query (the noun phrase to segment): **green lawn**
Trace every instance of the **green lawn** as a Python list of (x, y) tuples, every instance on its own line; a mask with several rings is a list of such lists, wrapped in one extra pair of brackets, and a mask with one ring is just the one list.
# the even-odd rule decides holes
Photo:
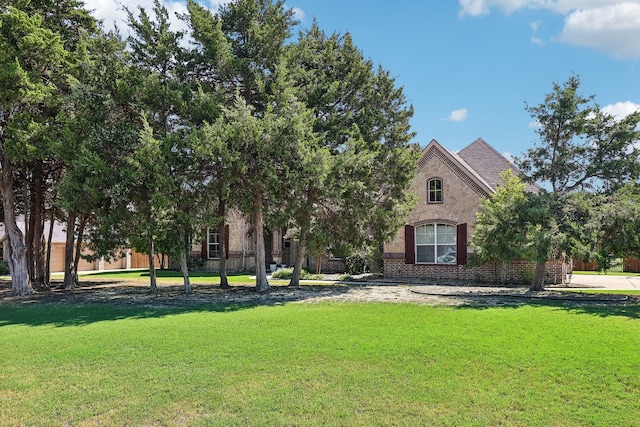
[(534, 305), (492, 308), (456, 308), (393, 304), (288, 304), (276, 306), (215, 306), (187, 309), (161, 309), (88, 305), (13, 305), (0, 303), (0, 426), (92, 425), (318, 425), (364, 426), (379, 425), (580, 425), (625, 426), (640, 425), (640, 333), (640, 307), (598, 308), (556, 305)]
[(640, 290), (621, 290), (599, 289), (574, 289), (567, 288), (563, 289), (554, 289), (564, 292), (588, 293), (595, 294), (612, 294), (633, 295), (640, 295)]
[[(94, 278), (123, 281), (134, 281), (149, 282), (149, 270), (143, 270), (109, 271), (95, 273), (83, 274), (80, 277), (80, 282)], [(217, 273), (199, 272), (190, 272), (190, 281), (195, 284), (220, 284), (220, 278)], [(172, 283), (181, 284), (183, 280), (182, 272), (173, 270), (156, 270), (157, 280), (160, 283)], [(228, 279), (229, 283), (240, 284), (255, 284), (255, 278), (251, 278), (251, 276), (246, 274), (229, 274)]]
[(609, 271), (605, 272), (591, 271), (573, 271), (573, 274), (580, 275), (601, 275), (606, 276), (604, 275), (615, 276), (624, 276), (633, 277), (640, 276), (640, 273), (623, 272), (619, 271)]

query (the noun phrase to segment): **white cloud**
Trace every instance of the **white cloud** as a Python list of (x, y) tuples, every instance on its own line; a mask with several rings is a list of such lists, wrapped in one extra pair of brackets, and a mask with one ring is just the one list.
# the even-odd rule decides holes
[(635, 112), (640, 111), (640, 105), (630, 101), (620, 102), (613, 104), (608, 105), (601, 109), (606, 113), (617, 119), (622, 119), (628, 115)]
[(541, 20), (537, 20), (535, 21), (530, 23), (530, 27), (531, 29), (534, 33), (538, 31), (538, 29), (542, 26), (543, 22)]
[(603, 7), (612, 6), (623, 3), (638, 3), (638, 0), (459, 0), (460, 10), (460, 15), (478, 16), (479, 15), (487, 14), (494, 8), (502, 10), (505, 14), (509, 14), (521, 9), (547, 10), (564, 15), (577, 10), (585, 10)]
[[(501, 10), (504, 14), (509, 14), (521, 9), (527, 9), (548, 10), (565, 16), (564, 27), (559, 33), (556, 39), (565, 43), (594, 49), (608, 54), (617, 58), (640, 59), (640, 0), (459, 0), (460, 9), (459, 16), (476, 16), (490, 13), (492, 9)], [(534, 36), (541, 23), (537, 21), (530, 24), (534, 34), (531, 42), (538, 45), (542, 40)]]
[(502, 154), (508, 161), (512, 163), (514, 162), (514, 158), (512, 154), (513, 153), (507, 152), (503, 152)]
[(570, 44), (592, 48), (612, 55), (617, 58), (640, 58), (640, 3), (622, 3), (618, 4), (585, 10), (578, 10), (572, 13), (566, 18), (564, 28), (557, 39)]
[[(103, 20), (104, 26), (107, 30), (113, 29), (115, 23), (121, 31), (125, 31), (127, 27), (127, 15), (125, 9), (127, 6), (137, 17), (138, 11), (138, 6), (143, 7), (150, 14), (154, 6), (153, 0), (139, 0), (135, 2), (124, 0), (85, 0), (86, 8), (93, 11), (93, 15), (98, 19)], [(160, 3), (166, 7), (169, 13), (170, 21), (174, 30), (183, 31), (187, 29), (187, 25), (181, 20), (177, 18), (176, 13), (181, 14), (187, 13), (186, 1), (176, 0), (160, 0)], [(219, 7), (230, 2), (232, 0), (196, 0), (202, 5), (214, 11), (218, 10)], [(292, 9), (297, 20), (303, 20), (305, 16), (304, 10), (294, 6)]]
[[(123, 35), (127, 35), (127, 23), (128, 19), (125, 7), (127, 8), (137, 17), (139, 13), (139, 7), (144, 8), (147, 13), (151, 15), (154, 7), (153, 0), (141, 0), (135, 4), (124, 1), (114, 0), (90, 0), (86, 2), (86, 8), (92, 11), (94, 17), (103, 21), (104, 29), (111, 30), (116, 26), (122, 31)], [(176, 14), (183, 14), (187, 13), (186, 2), (179, 1), (161, 0), (160, 3), (168, 10), (171, 26), (174, 31), (185, 31), (187, 27), (186, 23), (178, 18)], [(221, 4), (216, 1), (211, 1), (209, 5), (214, 6)]]
[(301, 21), (305, 18), (305, 14), (303, 10), (299, 8), (295, 7), (292, 8), (292, 9), (294, 13), (294, 17), (299, 21)]
[(467, 119), (468, 115), (468, 110), (465, 108), (461, 108), (463, 109), (459, 109), (452, 111), (446, 120), (449, 121), (457, 122), (461, 122)]

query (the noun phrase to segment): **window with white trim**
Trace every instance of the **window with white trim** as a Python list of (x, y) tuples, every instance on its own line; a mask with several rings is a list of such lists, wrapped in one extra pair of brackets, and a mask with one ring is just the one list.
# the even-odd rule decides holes
[(423, 263), (446, 264), (456, 264), (456, 226), (453, 225), (433, 223), (415, 227), (416, 239), (416, 263)]
[(439, 178), (433, 178), (428, 181), (428, 203), (442, 203), (443, 199), (443, 193), (442, 180)]
[(220, 241), (220, 237), (219, 233), (209, 228), (208, 233), (207, 245), (208, 251), (208, 259), (216, 259), (220, 258), (220, 247), (221, 249)]

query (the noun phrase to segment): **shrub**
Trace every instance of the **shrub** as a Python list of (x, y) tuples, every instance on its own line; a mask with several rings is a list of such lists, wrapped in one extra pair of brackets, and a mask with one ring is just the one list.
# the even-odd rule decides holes
[(9, 271), (8, 262), (4, 260), (0, 260), (0, 275), (8, 275), (9, 273)]
[(345, 267), (346, 271), (350, 274), (362, 274), (367, 272), (367, 261), (365, 257), (362, 253), (356, 253), (346, 257), (344, 261), (345, 263)]
[(535, 267), (527, 267), (522, 270), (521, 275), (522, 281), (524, 285), (531, 285), (533, 281), (535, 274)]
[(380, 273), (383, 271), (382, 254), (382, 247), (376, 247), (357, 251), (345, 257), (345, 268), (347, 273), (354, 275), (368, 273)]
[[(285, 280), (289, 280), (292, 278), (294, 269), (293, 266), (289, 268), (282, 268), (275, 271), (272, 275), (273, 278), (281, 279)], [(322, 277), (321, 275), (317, 275), (309, 273), (306, 269), (302, 269), (300, 279), (305, 280), (316, 280)]]

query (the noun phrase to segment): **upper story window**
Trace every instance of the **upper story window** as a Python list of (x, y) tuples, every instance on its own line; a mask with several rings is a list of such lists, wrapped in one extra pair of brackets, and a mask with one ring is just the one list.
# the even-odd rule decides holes
[(209, 228), (208, 233), (208, 259), (215, 259), (220, 258), (220, 242), (219, 233)]
[(443, 193), (442, 180), (439, 178), (433, 178), (428, 181), (428, 203), (442, 203), (443, 199)]
[(416, 258), (417, 263), (456, 264), (456, 226), (445, 224), (426, 224), (415, 228)]

